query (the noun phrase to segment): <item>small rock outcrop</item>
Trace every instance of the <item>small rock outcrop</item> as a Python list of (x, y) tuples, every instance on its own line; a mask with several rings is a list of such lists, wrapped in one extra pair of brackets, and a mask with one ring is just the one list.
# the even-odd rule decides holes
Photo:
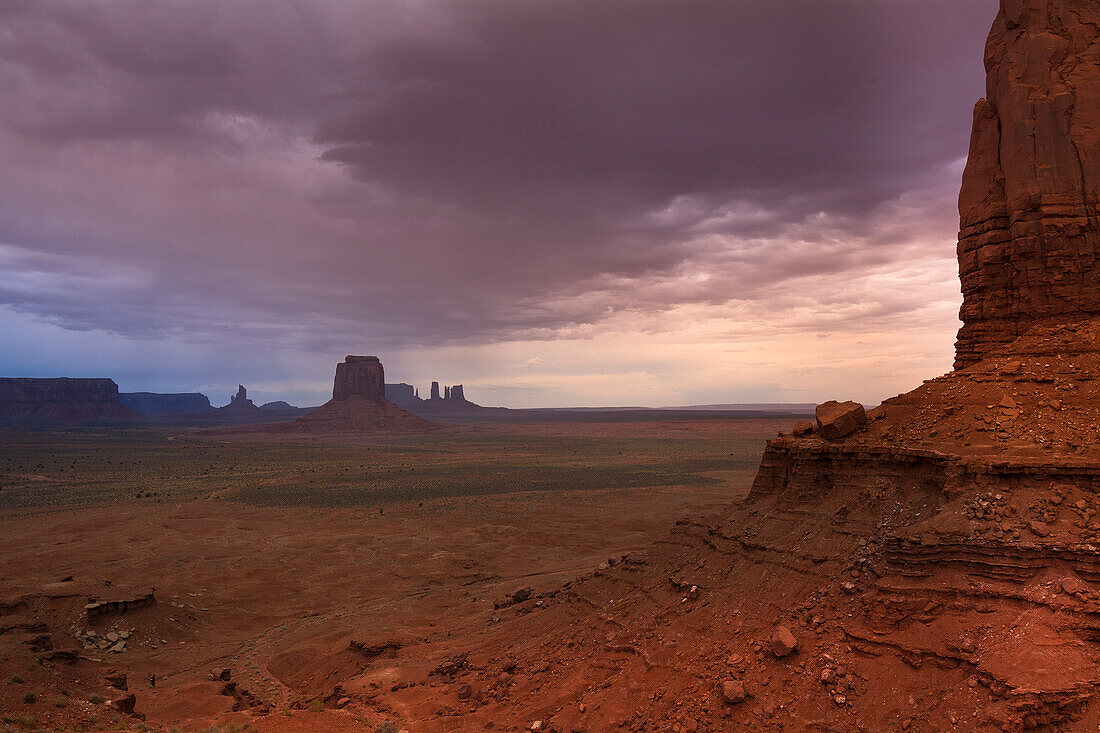
[(294, 410), (298, 408), (284, 401), (274, 401), (272, 402), (265, 403), (260, 406), (261, 410), (270, 411), (275, 411)]
[(117, 384), (110, 378), (0, 378), (0, 419), (11, 421), (54, 422), (90, 422), (137, 419), (139, 414), (122, 404)]
[(337, 365), (332, 399), (320, 407), (293, 423), (297, 429), (314, 432), (337, 432), (420, 431), (434, 427), (431, 423), (399, 407), (386, 398), (383, 366), (377, 356), (364, 356), (348, 355), (343, 362)]

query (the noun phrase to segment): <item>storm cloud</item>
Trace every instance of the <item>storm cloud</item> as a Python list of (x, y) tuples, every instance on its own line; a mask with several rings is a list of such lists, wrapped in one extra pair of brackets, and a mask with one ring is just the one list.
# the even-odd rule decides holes
[[(996, 8), (996, 0), (783, 0), (664, 1), (578, 0), (395, 2), (0, 2), (0, 267), (0, 304), (14, 319), (47, 325), (50, 335), (95, 331), (121, 338), (326, 355), (369, 349), (407, 366), (442, 348), (452, 364), (464, 363), (454, 350), (598, 339), (604, 334), (695, 334), (698, 345), (735, 340), (748, 334), (899, 333), (932, 325), (946, 332), (928, 363), (946, 361), (957, 298), (953, 269), (954, 204), (974, 101), (982, 94), (982, 43)], [(515, 373), (468, 363), (467, 380), (507, 392)], [(0, 363), (6, 369), (38, 369), (9, 350)], [(532, 353), (517, 356), (517, 369), (553, 361)], [(601, 346), (591, 358), (608, 367), (617, 357)]]

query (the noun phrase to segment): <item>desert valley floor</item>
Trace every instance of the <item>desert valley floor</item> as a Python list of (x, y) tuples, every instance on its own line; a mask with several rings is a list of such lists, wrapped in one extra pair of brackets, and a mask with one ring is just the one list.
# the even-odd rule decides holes
[[(630, 553), (668, 540), (677, 520), (719, 513), (744, 496), (752, 481), (766, 439), (789, 427), (794, 418), (633, 419), (605, 422), (586, 421), (454, 426), (419, 435), (338, 437), (319, 443), (285, 443), (165, 430), (82, 430), (0, 434), (0, 527), (5, 549), (0, 575), (0, 710), (12, 730), (164, 729), (357, 730), (456, 730), (493, 728), (494, 710), (536, 719), (561, 707), (551, 694), (537, 692), (546, 669), (516, 669), (516, 660), (494, 654), (496, 642), (513, 644), (529, 618), (577, 579), (598, 574)], [(482, 672), (486, 683), (462, 684), (446, 665)], [(109, 704), (131, 694), (138, 717), (123, 714)], [(630, 715), (605, 694), (609, 716)], [(512, 702), (501, 696), (502, 687), (516, 688)]]

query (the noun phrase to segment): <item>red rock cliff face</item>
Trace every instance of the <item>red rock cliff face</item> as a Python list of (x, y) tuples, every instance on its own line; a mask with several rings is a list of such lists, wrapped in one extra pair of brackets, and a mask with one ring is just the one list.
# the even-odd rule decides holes
[(986, 47), (987, 97), (976, 105), (970, 153), (960, 196), (961, 231), (958, 251), (964, 300), (960, 315), (964, 323), (957, 341), (956, 368), (967, 367), (998, 347), (1008, 344), (1037, 324), (1052, 325), (1100, 312), (1100, 243), (1098, 201), (1100, 197), (1100, 113), (1100, 4), (1093, 0), (1004, 0)]
[(334, 400), (344, 400), (353, 395), (359, 396), (373, 402), (381, 402), (385, 400), (384, 368), (376, 356), (358, 356), (348, 355), (343, 363), (337, 365), (333, 394)]

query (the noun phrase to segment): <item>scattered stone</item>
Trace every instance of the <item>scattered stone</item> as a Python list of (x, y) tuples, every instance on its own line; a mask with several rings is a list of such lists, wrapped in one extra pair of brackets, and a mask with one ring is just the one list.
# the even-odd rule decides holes
[(107, 685), (118, 690), (125, 691), (128, 689), (127, 684), (127, 676), (125, 672), (113, 670), (104, 675)]
[(723, 698), (727, 703), (736, 704), (741, 702), (746, 699), (747, 695), (743, 684), (741, 681), (729, 679), (731, 680), (724, 680), (721, 684), (721, 690)]
[(1064, 592), (1070, 595), (1074, 595), (1082, 590), (1082, 584), (1080, 580), (1074, 577), (1066, 577), (1061, 582), (1061, 587)]
[(781, 658), (788, 655), (797, 649), (798, 643), (795, 637), (787, 627), (783, 626), (777, 626), (772, 633), (769, 643), (770, 649), (775, 656)]
[(494, 602), (494, 608), (498, 609), (508, 607), (525, 601), (531, 598), (534, 592), (532, 588), (528, 587), (523, 587)]
[(430, 674), (446, 677), (452, 677), (466, 667), (468, 662), (468, 653), (459, 653), (446, 659), (438, 665)]
[(1037, 521), (1031, 521), (1029, 524), (1029, 528), (1032, 533), (1040, 537), (1046, 537), (1050, 535), (1050, 527), (1045, 523)]

